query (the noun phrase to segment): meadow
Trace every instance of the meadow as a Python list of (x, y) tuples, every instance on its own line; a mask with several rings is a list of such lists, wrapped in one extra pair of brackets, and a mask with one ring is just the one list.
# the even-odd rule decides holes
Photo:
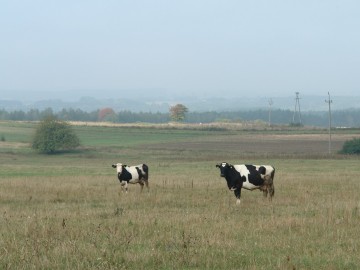
[[(140, 125), (93, 126), (88, 124), (73, 125), (82, 145), (79, 150), (57, 155), (40, 155), (29, 147), (37, 123), (0, 122), (0, 136), (4, 137), (0, 147), (0, 269), (360, 269), (360, 206), (359, 157), (336, 154), (345, 140), (358, 136), (357, 131), (341, 130), (333, 133), (333, 154), (328, 154), (327, 130), (263, 129), (206, 126)], [(215, 165), (224, 161), (231, 163), (271, 164), (276, 167), (274, 199), (270, 202), (258, 191), (242, 191), (241, 206), (236, 205), (233, 193), (228, 190)], [(132, 165), (145, 162), (150, 168), (150, 191), (140, 192), (140, 186), (130, 185), (128, 194), (122, 193), (112, 164), (118, 162)]]

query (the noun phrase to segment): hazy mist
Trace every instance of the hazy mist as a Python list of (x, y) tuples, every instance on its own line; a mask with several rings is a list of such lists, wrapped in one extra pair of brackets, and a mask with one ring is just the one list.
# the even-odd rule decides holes
[(1, 3), (0, 16), (0, 83), (1, 99), (46, 97), (67, 96), (101, 96), (110, 98), (163, 96), (168, 98), (181, 96), (196, 97), (271, 97), (292, 96), (296, 90), (305, 95), (326, 95), (329, 90), (332, 95), (345, 96), (359, 95), (360, 78), (358, 74), (360, 61), (360, 2), (355, 0), (337, 1), (278, 1), (235, 1), (188, 0), (182, 1), (94, 1), (47, 1), (43, 0), (27, 1), (14, 1), (6, 0)]

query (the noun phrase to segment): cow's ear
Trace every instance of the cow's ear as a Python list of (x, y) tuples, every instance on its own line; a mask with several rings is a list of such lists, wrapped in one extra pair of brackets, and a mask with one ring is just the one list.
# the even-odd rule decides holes
[(125, 164), (123, 164), (122, 167), (127, 167), (127, 165)]
[(116, 168), (116, 165), (114, 164), (111, 166), (114, 168)]
[(220, 165), (218, 164), (216, 164), (216, 167), (220, 168)]

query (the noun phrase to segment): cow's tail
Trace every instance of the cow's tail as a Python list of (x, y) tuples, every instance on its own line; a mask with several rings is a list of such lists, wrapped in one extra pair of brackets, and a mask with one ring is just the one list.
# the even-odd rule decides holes
[(275, 192), (274, 181), (275, 172), (275, 168), (273, 166), (273, 170), (271, 174), (271, 186), (270, 193), (270, 197), (273, 197)]
[(273, 166), (273, 172), (272, 170), (271, 177), (273, 181), (274, 179), (275, 173), (275, 169)]
[(149, 176), (149, 169), (147, 165), (145, 164), (143, 164), (142, 168), (145, 174), (144, 175), (144, 180), (148, 180)]

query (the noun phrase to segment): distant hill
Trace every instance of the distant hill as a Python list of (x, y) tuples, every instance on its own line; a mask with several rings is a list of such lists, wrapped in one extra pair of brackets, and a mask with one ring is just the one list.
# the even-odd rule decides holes
[[(4, 98), (0, 97), (0, 109), (8, 111), (13, 111), (18, 110), (27, 111), (31, 109), (37, 109), (42, 110), (48, 108), (52, 108), (55, 112), (64, 109), (80, 109), (84, 111), (89, 112), (105, 107), (109, 107), (116, 111), (149, 112), (168, 112), (170, 106), (179, 103), (183, 103), (191, 111), (195, 112), (218, 111), (229, 111), (269, 109), (269, 98), (260, 97), (258, 98), (235, 98), (211, 97), (207, 98), (179, 97), (174, 98), (168, 97), (153, 97), (131, 98), (122, 97), (110, 98), (106, 97), (102, 98), (98, 98), (86, 96), (78, 98), (77, 100), (70, 100), (58, 98), (39, 98), (26, 99), (18, 98), (14, 99)], [(301, 111), (324, 111), (328, 110), (328, 105), (325, 101), (328, 96), (301, 96), (300, 101)], [(333, 96), (332, 110), (336, 110), (355, 109), (360, 108), (360, 96), (352, 97)], [(272, 97), (272, 109), (294, 110), (295, 102), (295, 97)]]

